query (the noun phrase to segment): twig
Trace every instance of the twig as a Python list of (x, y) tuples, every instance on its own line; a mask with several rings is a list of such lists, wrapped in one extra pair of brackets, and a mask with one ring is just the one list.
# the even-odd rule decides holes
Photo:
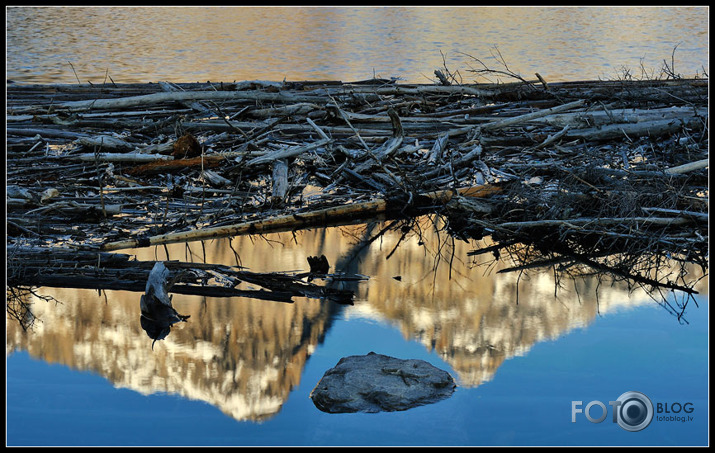
[(69, 65), (70, 65), (73, 72), (77, 80), (78, 84), (82, 85), (81, 84), (80, 80), (74, 68), (73, 64), (69, 61), (68, 60)]
[(99, 161), (97, 157), (101, 148), (101, 144), (99, 147), (95, 147), (95, 166), (97, 173), (97, 177), (99, 189), (100, 200), (102, 211), (104, 218), (107, 218), (107, 212), (105, 206), (103, 191), (102, 181), (102, 177), (99, 166)]

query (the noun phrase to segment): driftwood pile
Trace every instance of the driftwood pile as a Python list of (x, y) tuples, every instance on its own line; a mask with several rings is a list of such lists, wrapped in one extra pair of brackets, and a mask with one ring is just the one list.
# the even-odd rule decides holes
[[(517, 271), (534, 265), (558, 267), (564, 271), (584, 266), (642, 284), (693, 292), (686, 275), (659, 275), (661, 258), (708, 266), (708, 80), (615, 81), (452, 85), (409, 85), (378, 79), (359, 82), (276, 82), (68, 85), (7, 85), (7, 245), (9, 258), (36, 248), (40, 254), (57, 247), (97, 253), (159, 244), (362, 221), (381, 215), (392, 217), (439, 214), (447, 220), (449, 234), (465, 240), (491, 236), (498, 244), (475, 254), (508, 252), (521, 258)], [(23, 285), (28, 272), (14, 269), (9, 285)], [(9, 260), (8, 266), (22, 266), (20, 260)]]

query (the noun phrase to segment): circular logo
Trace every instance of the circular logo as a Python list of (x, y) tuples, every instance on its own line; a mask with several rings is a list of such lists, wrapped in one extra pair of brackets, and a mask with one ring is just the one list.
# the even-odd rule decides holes
[(618, 407), (617, 412), (617, 422), (623, 429), (634, 432), (639, 431), (647, 427), (651, 422), (654, 414), (653, 405), (649, 398), (642, 393), (635, 391), (630, 391), (622, 394), (617, 400), (621, 403)]

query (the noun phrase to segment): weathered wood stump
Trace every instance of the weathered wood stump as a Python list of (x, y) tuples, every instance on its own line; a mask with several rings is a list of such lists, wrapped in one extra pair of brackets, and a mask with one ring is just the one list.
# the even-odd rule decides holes
[(170, 332), (173, 325), (180, 322), (185, 322), (191, 315), (180, 315), (173, 307), (168, 292), (171, 288), (172, 284), (169, 280), (169, 271), (162, 261), (156, 263), (149, 276), (146, 287), (145, 294), (140, 296), (140, 305), (141, 311), (140, 322), (142, 327), (146, 332), (149, 337), (153, 339), (152, 346), (153, 351), (154, 343), (158, 340), (163, 340)]

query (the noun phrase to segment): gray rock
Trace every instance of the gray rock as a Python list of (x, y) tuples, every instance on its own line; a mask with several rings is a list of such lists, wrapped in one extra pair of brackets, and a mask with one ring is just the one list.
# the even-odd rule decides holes
[(400, 411), (423, 405), (434, 403), (451, 396), (456, 387), (455, 381), (449, 373), (422, 360), (414, 359), (404, 360), (371, 352), (363, 356), (351, 356), (342, 358), (335, 367), (327, 371), (313, 390), (310, 396), (317, 408), (325, 412), (334, 413)]

